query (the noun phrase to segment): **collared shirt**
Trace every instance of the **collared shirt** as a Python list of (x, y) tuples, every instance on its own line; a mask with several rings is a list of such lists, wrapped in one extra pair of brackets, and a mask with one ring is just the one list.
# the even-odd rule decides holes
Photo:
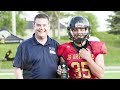
[(15, 67), (23, 69), (23, 78), (28, 79), (49, 79), (56, 78), (57, 76), (57, 69), (59, 61), (59, 59), (57, 55), (57, 48), (59, 44), (58, 42), (53, 39), (51, 39), (48, 35), (47, 38), (48, 38), (46, 43), (45, 44), (45, 45), (40, 44), (36, 39), (34, 34), (33, 33), (33, 37), (29, 39), (22, 42), (17, 49), (16, 55), (13, 63), (13, 67)]

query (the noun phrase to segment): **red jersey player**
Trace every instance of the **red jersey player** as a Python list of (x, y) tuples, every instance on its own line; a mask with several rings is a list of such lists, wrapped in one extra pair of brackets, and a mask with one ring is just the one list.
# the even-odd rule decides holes
[[(103, 54), (105, 54), (107, 53), (107, 49), (104, 42), (96, 41), (88, 41), (90, 33), (90, 26), (88, 21), (85, 17), (79, 16), (77, 16), (72, 18), (67, 29), (68, 29), (68, 34), (71, 41), (72, 39), (72, 42), (65, 43), (60, 45), (58, 48), (58, 56), (62, 57), (61, 58), (61, 62), (67, 62), (69, 70), (68, 71), (69, 75), (68, 79), (100, 79), (104, 77), (104, 59)], [(60, 76), (61, 71), (61, 67), (59, 65), (58, 69), (58, 73)]]

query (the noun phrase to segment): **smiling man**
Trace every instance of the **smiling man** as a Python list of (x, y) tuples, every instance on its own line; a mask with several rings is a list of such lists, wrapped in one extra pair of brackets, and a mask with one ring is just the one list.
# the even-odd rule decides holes
[(57, 48), (59, 44), (58, 42), (50, 38), (48, 35), (50, 27), (49, 21), (49, 17), (45, 14), (39, 14), (35, 16), (33, 26), (34, 32), (33, 37), (21, 43), (18, 48), (16, 54), (13, 65), (14, 68), (15, 66), (15, 70), (16, 78), (19, 79), (48, 79), (57, 78), (57, 70), (59, 59), (57, 55)]

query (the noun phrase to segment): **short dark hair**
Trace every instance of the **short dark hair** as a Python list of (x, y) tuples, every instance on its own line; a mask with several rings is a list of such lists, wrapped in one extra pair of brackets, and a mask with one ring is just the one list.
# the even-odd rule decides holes
[(37, 14), (34, 19), (34, 24), (35, 22), (35, 20), (38, 18), (47, 18), (49, 22), (49, 16), (46, 14)]

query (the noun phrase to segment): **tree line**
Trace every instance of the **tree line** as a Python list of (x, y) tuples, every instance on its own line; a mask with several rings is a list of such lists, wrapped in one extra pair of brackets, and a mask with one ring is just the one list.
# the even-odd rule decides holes
[[(85, 16), (89, 20), (91, 28), (91, 35), (93, 35), (94, 36), (96, 32), (97, 34), (97, 29), (99, 26), (98, 21), (96, 16), (89, 12), (83, 11), (74, 11), (74, 13), (67, 13), (64, 11), (38, 11), (38, 13), (44, 13), (49, 15), (50, 19), (51, 28), (53, 35), (53, 37), (57, 36), (58, 38), (59, 39), (60, 39), (59, 32), (60, 34), (60, 29), (59, 20), (63, 18), (68, 18), (66, 17), (80, 15)], [(107, 32), (113, 34), (120, 34), (120, 11), (113, 11), (114, 13), (114, 15), (110, 15), (108, 19), (106, 21), (110, 22), (109, 23), (108, 27), (111, 29)], [(16, 11), (16, 34), (18, 35), (25, 36), (26, 34), (25, 35), (25, 30), (27, 23), (26, 19), (25, 18), (21, 18), (20, 15), (22, 15), (24, 11)], [(5, 26), (9, 29), (8, 30), (12, 31), (12, 15), (11, 11), (0, 11), (0, 28), (3, 28), (1, 27)], [(55, 35), (56, 30), (58, 31), (58, 35)]]

